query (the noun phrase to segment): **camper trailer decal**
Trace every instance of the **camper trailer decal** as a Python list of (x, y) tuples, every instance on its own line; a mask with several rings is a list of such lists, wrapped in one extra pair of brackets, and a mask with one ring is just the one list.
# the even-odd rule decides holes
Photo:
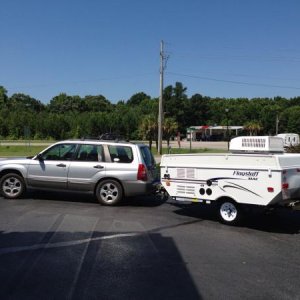
[(243, 176), (252, 177), (257, 177), (259, 173), (258, 171), (239, 171), (235, 170), (233, 173), (233, 175)]
[(223, 185), (223, 192), (224, 191), (225, 191), (224, 189), (230, 187), (228, 188), (233, 188), (238, 189), (243, 191), (248, 192), (261, 198), (263, 198), (260, 195), (254, 192), (253, 191), (246, 188), (240, 185), (238, 185), (234, 183), (230, 182), (225, 182), (227, 183)]
[[(242, 186), (232, 182), (227, 181), (223, 181), (222, 183), (222, 180), (243, 180), (248, 180), (245, 178), (241, 178), (223, 177), (220, 177), (216, 178), (212, 178), (206, 181), (214, 182), (217, 183), (221, 190), (225, 191), (226, 193), (225, 188), (233, 188), (248, 192), (249, 192), (259, 197), (261, 197), (260, 195)], [(250, 172), (253, 173), (260, 173), (258, 172)]]

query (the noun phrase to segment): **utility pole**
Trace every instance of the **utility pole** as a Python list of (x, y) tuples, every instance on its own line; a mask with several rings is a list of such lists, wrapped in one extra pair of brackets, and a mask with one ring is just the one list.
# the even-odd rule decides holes
[(228, 117), (229, 109), (227, 108), (225, 108), (226, 120), (226, 131), (227, 147), (229, 152), (229, 142), (230, 144), (229, 139), (229, 124), (228, 120), (229, 122)]
[(276, 118), (276, 136), (278, 133), (278, 129), (279, 121), (279, 117), (277, 113)]
[(163, 129), (162, 131), (163, 123), (163, 89), (164, 71), (164, 67), (165, 69), (164, 62), (165, 58), (164, 51), (164, 43), (162, 39), (160, 49), (160, 93), (159, 102), (158, 121), (158, 153), (161, 154), (162, 154), (162, 141)]

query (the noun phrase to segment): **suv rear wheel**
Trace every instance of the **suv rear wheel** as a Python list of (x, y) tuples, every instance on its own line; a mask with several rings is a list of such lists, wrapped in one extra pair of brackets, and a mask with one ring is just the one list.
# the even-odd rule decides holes
[(97, 187), (96, 190), (96, 197), (100, 204), (112, 206), (117, 204), (122, 200), (123, 194), (122, 185), (121, 187), (120, 183), (115, 180), (111, 179), (107, 179), (105, 180), (100, 182)]
[(15, 199), (21, 197), (25, 190), (25, 184), (23, 178), (19, 175), (15, 173), (8, 173), (1, 178), (0, 183), (0, 191), (2, 195), (6, 198), (11, 199)]

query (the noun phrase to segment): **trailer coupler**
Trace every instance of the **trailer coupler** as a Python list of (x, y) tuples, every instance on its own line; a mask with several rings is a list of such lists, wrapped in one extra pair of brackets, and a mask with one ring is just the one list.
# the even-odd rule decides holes
[(157, 184), (155, 194), (156, 195), (159, 197), (161, 197), (161, 199), (165, 199), (168, 198), (168, 194), (166, 190), (163, 186), (162, 184)]
[(296, 200), (292, 202), (291, 202), (286, 206), (290, 208), (296, 208), (294, 207), (300, 206), (300, 200)]

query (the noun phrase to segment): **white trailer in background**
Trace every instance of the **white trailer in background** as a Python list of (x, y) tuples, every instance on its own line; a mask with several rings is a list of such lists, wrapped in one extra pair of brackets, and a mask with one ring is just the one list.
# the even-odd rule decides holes
[(169, 195), (177, 201), (200, 202), (208, 203), (217, 202), (220, 220), (225, 223), (234, 224), (240, 219), (243, 206), (248, 205), (255, 205), (267, 207), (278, 205), (292, 206), (299, 202), (300, 196), (300, 154), (290, 154), (284, 153), (283, 138), (262, 136), (253, 137), (238, 137), (231, 140), (230, 147), (231, 154), (175, 154), (163, 155), (161, 161), (161, 183)]
[(282, 138), (284, 142), (284, 146), (286, 147), (295, 146), (299, 145), (299, 135), (294, 133), (281, 133), (283, 134), (279, 134), (276, 136)]

